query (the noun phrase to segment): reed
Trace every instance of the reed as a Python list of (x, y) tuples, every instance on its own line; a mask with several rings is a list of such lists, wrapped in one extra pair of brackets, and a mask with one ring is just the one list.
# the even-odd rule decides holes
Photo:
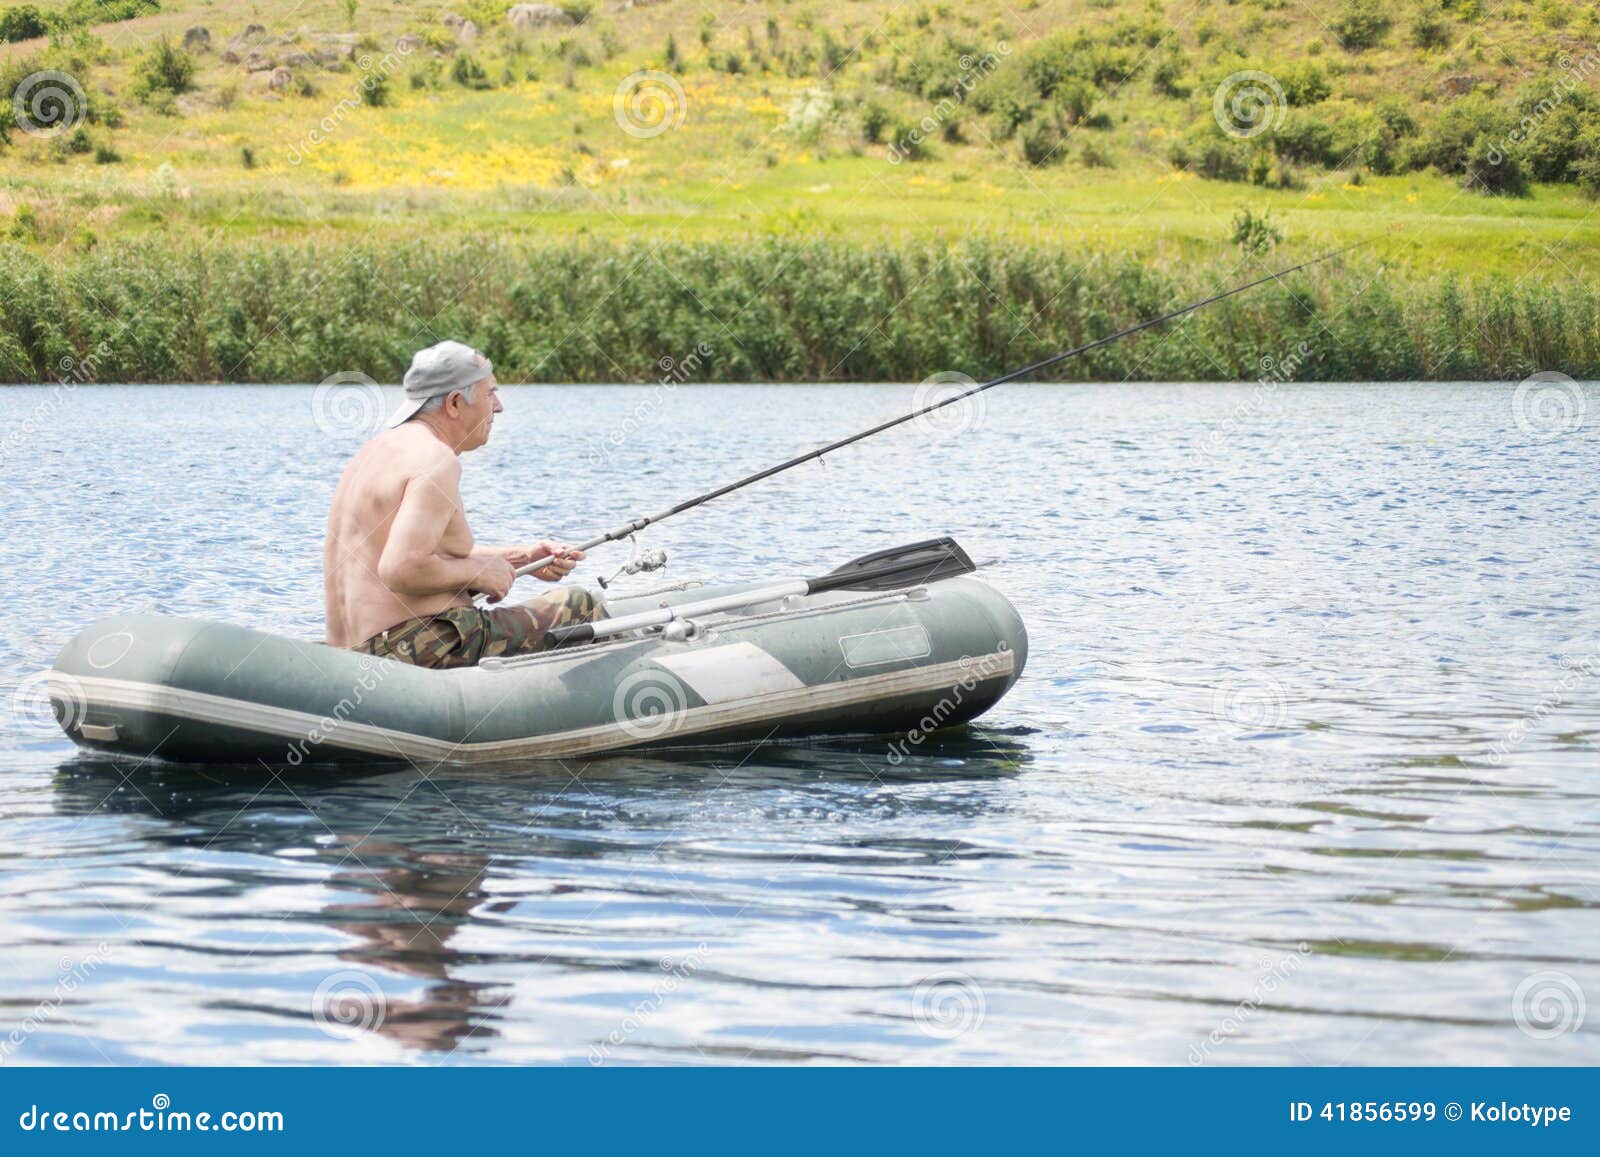
[[(642, 241), (550, 243), (467, 235), (431, 240), (323, 245), (177, 247), (138, 242), (108, 244), (63, 262), (22, 245), (0, 244), (0, 381), (203, 382), (314, 382), (351, 370), (388, 383), (399, 379), (414, 349), (448, 335), (487, 350), (504, 382), (655, 381), (699, 349), (691, 381), (919, 380), (941, 370), (988, 377), (1308, 256), (1277, 253), (1260, 262), (1232, 253), (1211, 263), (1146, 261), (978, 239), (952, 245), (934, 240), (875, 245), (776, 239), (654, 245)], [(1415, 277), (1382, 270), (1374, 257), (1357, 255), (1219, 304), (1176, 324), (1054, 368), (1059, 380), (1334, 380), (1515, 379), (1540, 369), (1600, 378), (1600, 292), (1580, 281), (1514, 283), (1449, 275)]]

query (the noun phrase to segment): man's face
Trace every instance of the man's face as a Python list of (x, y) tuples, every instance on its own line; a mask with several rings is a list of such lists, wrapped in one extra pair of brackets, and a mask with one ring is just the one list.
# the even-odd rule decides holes
[(495, 415), (503, 410), (497, 393), (498, 382), (492, 374), (477, 384), (471, 403), (462, 398), (462, 417), (467, 432), (462, 444), (463, 451), (479, 448), (489, 440)]

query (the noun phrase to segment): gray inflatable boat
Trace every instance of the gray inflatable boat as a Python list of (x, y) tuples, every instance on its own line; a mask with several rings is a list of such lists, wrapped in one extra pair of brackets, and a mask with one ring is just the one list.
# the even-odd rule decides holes
[(403, 760), (473, 764), (594, 755), (627, 749), (736, 744), (797, 737), (891, 735), (889, 758), (896, 762), (925, 732), (965, 722), (987, 710), (1012, 687), (1024, 667), (1028, 641), (1020, 618), (1004, 595), (965, 573), (918, 582), (915, 572), (871, 576), (863, 583), (811, 580), (672, 590), (608, 601), (610, 635), (535, 655), (486, 661), (477, 667), (440, 672), (221, 623), (152, 615), (112, 616), (84, 630), (64, 648), (50, 676), (50, 698), (68, 736), (87, 748), (174, 760), (289, 765)]

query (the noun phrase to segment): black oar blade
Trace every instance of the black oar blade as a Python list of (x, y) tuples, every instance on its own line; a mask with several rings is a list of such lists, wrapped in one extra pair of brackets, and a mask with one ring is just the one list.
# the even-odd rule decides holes
[(951, 537), (942, 537), (880, 551), (860, 557), (811, 582), (809, 586), (810, 593), (841, 589), (877, 591), (914, 586), (972, 572), (977, 568), (965, 551)]

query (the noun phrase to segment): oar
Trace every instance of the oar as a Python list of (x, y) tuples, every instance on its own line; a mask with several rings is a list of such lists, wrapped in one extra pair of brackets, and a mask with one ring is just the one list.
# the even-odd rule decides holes
[[(677, 504), (653, 516), (644, 516), (579, 544), (576, 549), (586, 552), (605, 543), (624, 539), (649, 526), (797, 466), (980, 393), (1017, 380), (1158, 325), (1168, 323), (1220, 301), (1319, 264), (1370, 243), (1370, 238), (1266, 275), (1159, 316), (1153, 317), (1075, 348), (1048, 357), (915, 410), (834, 441)], [(547, 566), (555, 556), (545, 556), (517, 569), (514, 574), (520, 577)]]
[(868, 554), (817, 578), (790, 580), (760, 588), (619, 617), (555, 628), (545, 633), (546, 646), (553, 647), (593, 641), (636, 630), (665, 625), (680, 620), (792, 596), (811, 595), (834, 590), (884, 591), (910, 587), (976, 571), (974, 562), (952, 538), (942, 537)]

